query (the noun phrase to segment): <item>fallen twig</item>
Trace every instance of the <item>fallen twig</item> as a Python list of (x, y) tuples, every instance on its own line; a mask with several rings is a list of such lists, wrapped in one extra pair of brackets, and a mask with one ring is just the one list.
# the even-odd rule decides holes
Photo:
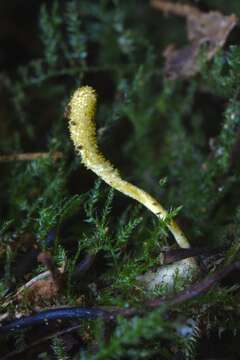
[(203, 248), (193, 247), (195, 248), (183, 249), (182, 248), (163, 251), (161, 253), (161, 263), (165, 265), (166, 264), (171, 264), (177, 261), (178, 261), (191, 257), (204, 256), (202, 255), (209, 256), (210, 256), (221, 252), (227, 249), (223, 248), (218, 249), (220, 248), (215, 249)]
[(8, 155), (0, 155), (0, 162), (4, 162), (23, 161), (30, 161), (39, 159), (46, 158), (50, 157), (55, 161), (63, 157), (63, 153), (58, 151), (52, 153), (48, 152), (44, 152), (28, 153), (23, 153)]
[(175, 15), (177, 16), (181, 16), (186, 17), (194, 14), (194, 15), (198, 16), (201, 12), (195, 7), (190, 5), (173, 3), (165, 0), (152, 0), (151, 2), (151, 6), (157, 9), (166, 13), (170, 13)]

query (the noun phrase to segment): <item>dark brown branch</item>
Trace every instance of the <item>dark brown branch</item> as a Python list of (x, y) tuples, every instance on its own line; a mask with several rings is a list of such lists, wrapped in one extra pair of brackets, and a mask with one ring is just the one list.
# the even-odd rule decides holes
[(192, 248), (184, 249), (185, 248), (174, 249), (166, 251), (161, 252), (162, 258), (162, 264), (170, 264), (187, 258), (205, 255), (208, 256), (216, 254), (226, 250), (225, 248), (210, 249), (206, 248), (202, 248), (194, 247), (196, 248)]

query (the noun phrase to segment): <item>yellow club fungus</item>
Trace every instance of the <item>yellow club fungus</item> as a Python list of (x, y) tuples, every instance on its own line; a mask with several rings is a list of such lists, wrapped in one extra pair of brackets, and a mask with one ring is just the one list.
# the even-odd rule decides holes
[[(114, 168), (112, 164), (106, 159), (99, 149), (96, 138), (96, 125), (94, 119), (95, 115), (97, 98), (95, 90), (92, 87), (84, 86), (75, 91), (69, 103), (69, 126), (71, 137), (76, 150), (81, 156), (83, 164), (92, 171), (110, 186), (124, 194), (136, 200), (147, 208), (159, 218), (163, 220), (167, 218), (167, 212), (159, 202), (145, 191), (130, 183), (122, 179), (118, 170)], [(167, 225), (179, 246), (183, 248), (188, 248), (190, 245), (187, 239), (177, 224), (174, 220), (169, 220)]]

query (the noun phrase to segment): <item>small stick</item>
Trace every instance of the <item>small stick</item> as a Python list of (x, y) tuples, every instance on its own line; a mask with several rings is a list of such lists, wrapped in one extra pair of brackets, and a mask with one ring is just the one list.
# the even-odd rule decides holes
[(167, 13), (171, 13), (175, 15), (184, 17), (199, 16), (200, 12), (196, 7), (184, 4), (178, 4), (163, 0), (152, 0), (150, 3), (151, 6), (163, 12)]
[(192, 257), (196, 257), (206, 255), (204, 256), (209, 256), (214, 255), (223, 251), (227, 249), (225, 248), (216, 248), (214, 249), (204, 248), (192, 247), (194, 248), (182, 249), (173, 249), (171, 250), (161, 251), (161, 256), (162, 260), (161, 261), (161, 265), (164, 264), (164, 265), (169, 264)]
[(46, 152), (26, 153), (22, 153), (10, 155), (0, 155), (0, 162), (5, 162), (24, 161), (30, 161), (39, 159), (46, 158), (50, 157), (55, 161), (63, 157), (63, 153), (58, 151), (52, 153)]

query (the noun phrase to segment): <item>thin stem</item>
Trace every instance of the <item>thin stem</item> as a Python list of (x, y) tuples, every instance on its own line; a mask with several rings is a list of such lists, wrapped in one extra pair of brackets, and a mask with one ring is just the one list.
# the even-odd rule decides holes
[(63, 157), (63, 153), (58, 151), (52, 153), (46, 152), (26, 153), (13, 154), (9, 155), (0, 155), (0, 162), (4, 162), (23, 161), (30, 161), (40, 159), (47, 158), (51, 157), (54, 161), (58, 160)]

